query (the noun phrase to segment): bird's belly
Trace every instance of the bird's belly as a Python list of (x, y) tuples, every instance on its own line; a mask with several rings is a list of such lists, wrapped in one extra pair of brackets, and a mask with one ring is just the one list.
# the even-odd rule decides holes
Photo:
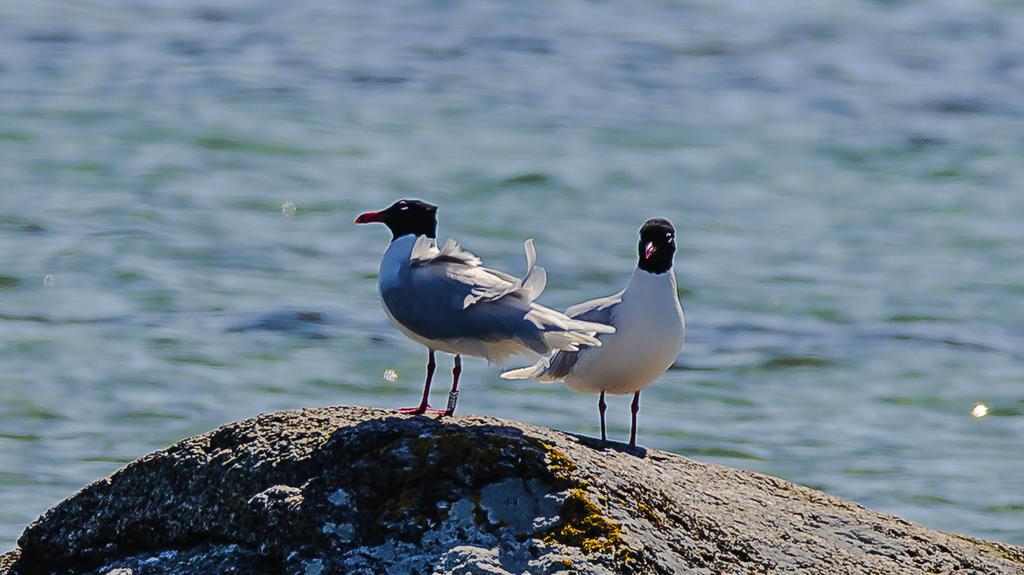
[(442, 339), (426, 337), (417, 333), (405, 325), (394, 316), (385, 302), (383, 306), (385, 313), (389, 319), (403, 335), (433, 350), (452, 354), (485, 358), (489, 363), (503, 365), (512, 355), (523, 355), (529, 357), (536, 357), (537, 353), (521, 343), (518, 339), (510, 338), (491, 340), (486, 340), (471, 338), (450, 338)]
[(456, 354), (461, 352), (454, 348), (457, 340), (430, 339), (417, 333), (405, 325), (395, 317), (385, 303), (383, 306), (385, 313), (393, 325), (404, 335), (410, 339), (419, 343), (433, 350)]
[(386, 314), (393, 325), (404, 335), (410, 339), (437, 351), (443, 351), (451, 353), (456, 353), (443, 347), (447, 344), (442, 340), (434, 340), (421, 336), (405, 326), (395, 318), (385, 306), (384, 307)]
[(671, 334), (667, 337), (657, 337), (647, 330), (627, 328), (601, 338), (603, 346), (586, 350), (582, 353), (571, 375), (564, 379), (568, 387), (575, 390), (597, 393), (602, 391), (613, 394), (631, 393), (643, 389), (663, 374), (675, 362), (682, 344), (682, 333)]

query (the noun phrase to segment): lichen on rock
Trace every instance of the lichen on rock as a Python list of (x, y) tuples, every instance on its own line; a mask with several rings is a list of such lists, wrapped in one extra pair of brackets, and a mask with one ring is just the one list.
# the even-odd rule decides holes
[(553, 529), (544, 535), (544, 541), (548, 543), (558, 543), (580, 548), (586, 553), (607, 553), (612, 554), (622, 545), (621, 526), (605, 517), (599, 507), (592, 502), (584, 489), (576, 488), (568, 492), (559, 510), (560, 521)]

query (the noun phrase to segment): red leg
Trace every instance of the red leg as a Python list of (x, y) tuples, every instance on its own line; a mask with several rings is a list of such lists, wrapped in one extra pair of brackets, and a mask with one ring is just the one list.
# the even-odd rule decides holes
[(640, 397), (640, 391), (636, 391), (633, 400), (631, 407), (632, 417), (632, 421), (629, 447), (636, 447), (637, 422), (637, 415), (640, 405), (639, 401)]
[(601, 437), (602, 441), (606, 441), (606, 430), (605, 413), (607, 407), (605, 401), (605, 393), (606, 392), (602, 391), (599, 400), (598, 405), (600, 417)]
[(459, 393), (458, 385), (462, 369), (461, 356), (455, 354), (454, 365), (452, 372), (452, 386), (449, 395), (447, 407), (440, 415), (441, 417), (454, 415)]
[(427, 366), (427, 372), (422, 399), (420, 405), (416, 407), (400, 408), (395, 410), (395, 412), (405, 414), (417, 415), (429, 412), (433, 413), (441, 411), (430, 408), (429, 403), (429, 394), (436, 365), (435, 358), (435, 354), (434, 350), (429, 350)]

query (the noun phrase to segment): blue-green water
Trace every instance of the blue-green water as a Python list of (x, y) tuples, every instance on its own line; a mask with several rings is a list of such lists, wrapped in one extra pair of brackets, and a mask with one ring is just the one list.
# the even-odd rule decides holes
[[(522, 240), (533, 236), (551, 281), (541, 302), (558, 307), (619, 290), (633, 267), (636, 229), (650, 215), (669, 217), (680, 231), (677, 271), (688, 319), (688, 340), (677, 367), (644, 394), (640, 442), (706, 460), (774, 474), (934, 526), (1024, 545), (1024, 7), (1021, 2), (721, 2), (324, 2), (70, 1), (0, 2), (0, 548), (10, 548), (26, 522), (82, 485), (177, 439), (265, 411), (326, 404), (407, 405), (417, 401), (425, 352), (390, 328), (378, 304), (374, 277), (387, 231), (351, 225), (353, 215), (409, 195), (441, 204), (441, 229), (500, 269), (522, 271)], [(595, 397), (539, 384), (499, 381), (497, 368), (469, 359), (460, 409), (591, 434), (597, 431)], [(611, 432), (621, 440), (628, 431), (628, 398), (610, 401)], [(970, 416), (977, 401), (991, 406), (988, 418)], [(381, 378), (389, 367), (400, 373), (396, 383)]]

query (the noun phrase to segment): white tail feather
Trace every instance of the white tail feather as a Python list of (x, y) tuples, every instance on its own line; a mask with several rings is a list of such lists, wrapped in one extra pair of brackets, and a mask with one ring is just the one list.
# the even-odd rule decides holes
[(614, 327), (603, 324), (571, 319), (567, 316), (554, 310), (532, 303), (530, 310), (523, 318), (531, 322), (539, 329), (545, 331), (545, 336), (552, 332), (583, 332), (592, 336), (597, 333), (615, 333)]
[(559, 331), (557, 332), (546, 332), (542, 334), (544, 341), (552, 350), (567, 351), (578, 351), (581, 345), (586, 346), (598, 347), (602, 344), (592, 333), (582, 332)]
[(532, 366), (506, 371), (499, 375), (501, 379), (511, 380), (532, 379), (542, 374), (546, 366), (546, 362), (542, 359)]

